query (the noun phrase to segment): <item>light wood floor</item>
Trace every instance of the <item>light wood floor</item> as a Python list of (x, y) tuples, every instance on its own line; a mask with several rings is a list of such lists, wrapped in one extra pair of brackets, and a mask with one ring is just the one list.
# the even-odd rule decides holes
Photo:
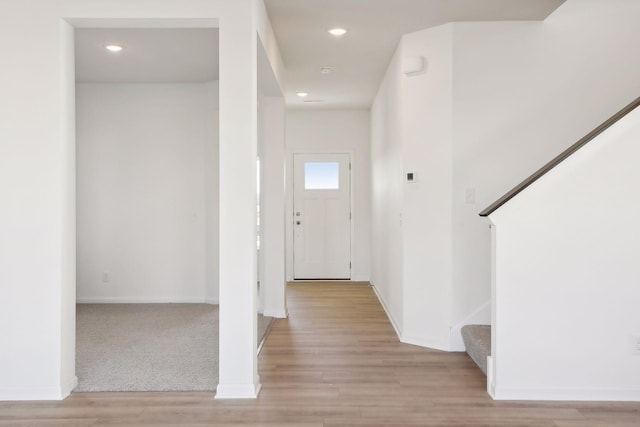
[(61, 402), (0, 403), (0, 425), (28, 425), (37, 426), (60, 425), (146, 425), (204, 426), (209, 425), (278, 426), (317, 427), (322, 426), (432, 426), (436, 425), (499, 426), (640, 426), (640, 403), (622, 403), (494, 402), (486, 393), (486, 378), (465, 354), (434, 351), (400, 343), (370, 287), (365, 284), (310, 283), (289, 285), (288, 294), (290, 319), (276, 320), (259, 358), (259, 369), (263, 388), (258, 399), (250, 401), (215, 401), (209, 393), (76, 393)]

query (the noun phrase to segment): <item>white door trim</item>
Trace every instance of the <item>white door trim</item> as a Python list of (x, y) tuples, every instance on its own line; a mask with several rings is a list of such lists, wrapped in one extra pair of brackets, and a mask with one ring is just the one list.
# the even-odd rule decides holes
[(285, 201), (286, 267), (286, 281), (294, 281), (294, 270), (293, 266), (294, 260), (293, 206), (293, 182), (294, 154), (345, 154), (349, 155), (351, 165), (350, 178), (350, 208), (352, 215), (352, 219), (350, 223), (350, 233), (351, 243), (350, 247), (351, 269), (351, 279), (348, 281), (354, 281), (354, 271), (356, 271), (355, 235), (356, 211), (354, 195), (355, 195), (354, 180), (356, 172), (354, 154), (354, 150), (334, 150), (312, 149), (291, 149), (287, 148), (285, 154), (286, 158), (285, 171), (285, 176), (286, 194)]

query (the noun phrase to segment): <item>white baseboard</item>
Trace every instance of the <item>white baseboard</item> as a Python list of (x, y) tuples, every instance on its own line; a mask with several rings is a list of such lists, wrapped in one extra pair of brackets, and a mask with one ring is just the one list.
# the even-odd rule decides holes
[(73, 390), (77, 387), (78, 383), (78, 377), (74, 375), (74, 376), (62, 384), (62, 397), (65, 398), (70, 395)]
[(49, 401), (54, 400), (63, 400), (66, 396), (62, 391), (61, 387), (17, 387), (15, 388), (0, 388), (0, 401), (18, 401), (45, 400)]
[(125, 304), (141, 304), (164, 303), (209, 303), (205, 298), (201, 297), (122, 297), (93, 297), (91, 298), (77, 298), (76, 301), (79, 304), (108, 304), (112, 303)]
[(463, 320), (450, 328), (450, 335), (451, 351), (464, 351), (466, 350), (462, 339), (461, 330), (463, 326), (473, 324), (487, 325), (491, 323), (491, 301), (489, 300), (475, 310)]
[(490, 396), (495, 400), (495, 376), (494, 371), (493, 356), (487, 356), (487, 391)]
[(377, 289), (373, 283), (374, 282), (370, 282), (373, 290), (388, 318), (397, 335), (399, 340), (402, 341), (402, 333), (386, 305), (383, 299)]
[(285, 310), (265, 310), (263, 313), (264, 316), (272, 317), (277, 318), (287, 318), (288, 316), (288, 312), (285, 308)]
[(204, 301), (204, 303), (212, 305), (219, 305), (219, 301), (217, 299), (209, 298), (205, 298)]
[(74, 388), (78, 385), (78, 379), (75, 375), (69, 379), (58, 387), (27, 387), (5, 388), (0, 388), (0, 401), (13, 401), (62, 400), (69, 396)]
[(559, 388), (555, 389), (519, 388), (494, 386), (491, 395), (494, 400), (535, 400), (558, 401), (621, 401), (640, 402), (640, 388), (603, 388), (599, 389), (579, 388)]
[(261, 388), (261, 384), (218, 384), (216, 391), (215, 399), (253, 399), (257, 398)]
[(401, 338), (401, 342), (422, 347), (444, 351), (450, 351), (449, 343), (433, 341), (416, 335), (407, 334), (403, 334)]

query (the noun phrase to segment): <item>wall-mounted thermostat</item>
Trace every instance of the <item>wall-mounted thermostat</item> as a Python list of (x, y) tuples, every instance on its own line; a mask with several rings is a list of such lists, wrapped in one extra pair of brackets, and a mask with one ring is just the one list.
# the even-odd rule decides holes
[(406, 176), (407, 180), (407, 182), (412, 183), (416, 182), (417, 181), (417, 177), (415, 172), (407, 172)]

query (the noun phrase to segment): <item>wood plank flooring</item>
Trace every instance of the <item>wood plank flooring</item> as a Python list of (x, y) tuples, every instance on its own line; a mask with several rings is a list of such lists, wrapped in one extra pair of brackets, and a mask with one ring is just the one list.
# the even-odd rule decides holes
[(258, 399), (249, 401), (216, 401), (210, 393), (75, 393), (62, 402), (0, 402), (0, 425), (63, 426), (113, 425), (122, 426), (224, 426), (309, 427), (332, 426), (550, 426), (564, 427), (585, 426), (640, 426), (640, 403), (495, 402), (486, 393), (486, 378), (466, 354), (440, 352), (399, 343), (397, 338), (371, 288), (365, 284), (321, 283), (295, 283), (288, 287), (289, 319), (277, 319), (259, 357), (259, 370), (263, 387)]

